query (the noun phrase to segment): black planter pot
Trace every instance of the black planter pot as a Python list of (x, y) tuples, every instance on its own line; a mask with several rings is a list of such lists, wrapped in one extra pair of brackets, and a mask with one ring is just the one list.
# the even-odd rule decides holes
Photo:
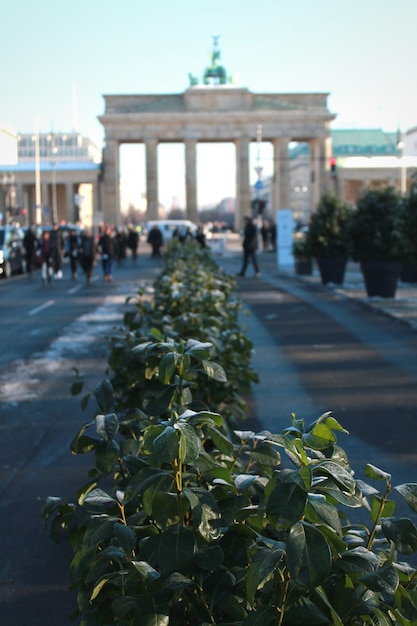
[(391, 298), (395, 297), (399, 277), (401, 269), (401, 263), (393, 261), (361, 261), (361, 268), (365, 283), (366, 290), (369, 297), (377, 296), (385, 298)]
[(313, 270), (313, 263), (312, 259), (295, 259), (295, 273), (298, 275), (310, 275), (311, 277)]
[(322, 284), (333, 283), (339, 285), (343, 284), (344, 280), (345, 271), (347, 263), (347, 258), (316, 258), (320, 273)]
[(402, 264), (400, 277), (400, 281), (406, 283), (417, 283), (417, 265), (409, 261), (407, 261)]

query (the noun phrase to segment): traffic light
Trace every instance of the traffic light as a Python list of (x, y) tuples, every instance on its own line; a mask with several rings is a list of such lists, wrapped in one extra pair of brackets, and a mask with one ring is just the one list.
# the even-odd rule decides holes
[(330, 160), (330, 170), (333, 175), (336, 171), (336, 158), (332, 157)]
[(262, 214), (265, 208), (267, 203), (265, 199), (261, 199), (257, 198), (251, 201), (251, 206), (254, 216)]

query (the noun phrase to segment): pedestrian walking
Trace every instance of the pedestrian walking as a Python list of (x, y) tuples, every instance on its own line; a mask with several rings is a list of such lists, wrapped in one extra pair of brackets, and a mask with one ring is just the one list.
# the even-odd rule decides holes
[(92, 278), (93, 272), (93, 268), (95, 263), (96, 255), (96, 246), (94, 236), (89, 228), (82, 232), (80, 239), (79, 254), (79, 262), (82, 269), (86, 277), (88, 283), (90, 283)]
[(25, 249), (26, 265), (28, 274), (31, 279), (32, 276), (35, 256), (38, 245), (38, 240), (35, 232), (35, 228), (32, 224), (27, 230), (24, 236), (23, 243)]
[(51, 240), (50, 231), (46, 230), (43, 233), (37, 253), (40, 257), (41, 261), (41, 272), (42, 284), (45, 286), (51, 282), (52, 277), (54, 269), (53, 266), (53, 261)]
[(148, 235), (147, 239), (147, 243), (151, 245), (152, 249), (151, 258), (157, 258), (161, 257), (160, 250), (164, 243), (163, 236), (161, 231), (157, 224), (154, 224)]
[(115, 236), (117, 244), (116, 255), (117, 262), (121, 265), (126, 258), (126, 251), (128, 243), (127, 234), (123, 227), (119, 227), (116, 232)]
[(99, 247), (101, 255), (103, 275), (105, 281), (110, 282), (113, 280), (113, 269), (114, 259), (117, 258), (117, 242), (116, 237), (111, 227), (108, 225), (99, 240)]
[(265, 252), (267, 252), (269, 248), (270, 228), (267, 220), (263, 220), (262, 222), (261, 231), (260, 229), (261, 234), (263, 250)]
[(139, 234), (131, 223), (128, 228), (128, 233), (127, 244), (131, 252), (133, 262), (136, 263), (137, 259), (137, 254), (139, 243)]
[(67, 238), (66, 245), (67, 249), (65, 254), (69, 257), (71, 273), (72, 280), (76, 280), (77, 276), (78, 256), (79, 241), (77, 233), (75, 229), (72, 229), (69, 234)]
[(62, 259), (64, 248), (64, 243), (62, 235), (59, 229), (59, 225), (54, 222), (52, 231), (50, 233), (50, 240), (51, 254), (53, 269), (53, 274), (55, 279), (61, 280), (63, 276), (62, 267)]
[(257, 239), (258, 239), (257, 228), (252, 217), (245, 217), (245, 226), (243, 236), (243, 259), (241, 271), (239, 272), (238, 276), (244, 276), (246, 271), (249, 260), (251, 260), (255, 273), (255, 277), (260, 277), (260, 273), (256, 255), (256, 251), (258, 246)]

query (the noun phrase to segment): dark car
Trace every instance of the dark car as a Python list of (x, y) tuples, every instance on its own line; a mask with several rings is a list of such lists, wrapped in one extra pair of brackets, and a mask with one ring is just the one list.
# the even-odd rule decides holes
[(24, 235), (23, 229), (18, 226), (8, 225), (0, 226), (0, 277), (4, 278), (8, 278), (14, 273), (19, 273), (23, 274), (26, 270), (25, 248), (23, 243)]

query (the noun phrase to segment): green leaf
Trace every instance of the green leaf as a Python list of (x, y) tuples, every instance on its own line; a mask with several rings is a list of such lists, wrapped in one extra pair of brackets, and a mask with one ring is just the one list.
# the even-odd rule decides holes
[(201, 549), (195, 553), (195, 562), (198, 567), (203, 570), (208, 571), (214, 571), (218, 569), (223, 563), (224, 559), (224, 554), (222, 549), (217, 545), (210, 545)]
[(268, 442), (263, 442), (252, 450), (245, 452), (257, 465), (264, 466), (274, 467), (280, 464), (281, 458), (279, 452)]
[(209, 434), (212, 440), (215, 447), (222, 453), (227, 455), (231, 455), (234, 450), (234, 446), (232, 442), (220, 431), (214, 427), (209, 427)]
[(404, 498), (412, 511), (417, 513), (417, 483), (406, 483), (396, 486), (395, 488)]
[(201, 450), (201, 443), (200, 439), (193, 428), (187, 422), (177, 422), (174, 427), (179, 431), (180, 435), (179, 446), (179, 458), (182, 463), (193, 463), (197, 458)]
[(132, 499), (138, 493), (143, 492), (143, 505), (144, 509), (148, 515), (153, 515), (154, 504), (153, 504), (155, 496), (160, 492), (167, 493), (171, 491), (173, 484), (173, 477), (165, 472), (159, 471), (147, 477), (146, 479), (142, 478), (139, 484), (135, 488), (134, 479), (130, 482), (127, 493), (124, 495), (130, 499)]
[(283, 559), (285, 552), (283, 549), (268, 549), (262, 548), (256, 553), (247, 573), (246, 580), (246, 592), (249, 603), (253, 606), (254, 602), (255, 594), (258, 589), (262, 589), (265, 584), (272, 579), (280, 563)]
[(81, 393), (84, 386), (84, 381), (82, 380), (78, 380), (73, 383), (72, 384), (70, 390), (71, 395), (75, 396), (80, 394)]
[(177, 572), (175, 572), (166, 578), (164, 585), (164, 589), (170, 590), (178, 592), (193, 584), (192, 580)]
[(213, 344), (209, 342), (202, 342), (191, 338), (187, 340), (185, 347), (185, 354), (191, 355), (195, 357), (206, 358), (210, 357), (210, 351), (213, 347)]
[(96, 446), (100, 443), (99, 440), (88, 436), (80, 436), (74, 440), (71, 446), (72, 454), (83, 454), (88, 453), (95, 449)]
[(285, 529), (289, 528), (294, 524), (299, 521), (304, 513), (307, 501), (307, 492), (297, 483), (288, 481), (284, 483), (280, 483), (273, 489), (268, 498), (266, 505), (266, 512), (269, 519), (274, 523), (276, 527)]
[(153, 581), (159, 579), (161, 574), (152, 567), (145, 561), (132, 561), (133, 565), (145, 581), (146, 580)]
[(105, 575), (100, 579), (94, 587), (90, 597), (90, 602), (92, 602), (99, 594), (101, 590), (108, 581), (108, 580), (112, 578), (112, 576), (110, 575)]
[(108, 412), (112, 408), (113, 404), (113, 388), (111, 382), (108, 380), (103, 380), (98, 384), (94, 390), (94, 395), (98, 404), (99, 408), (104, 412)]
[(335, 562), (335, 566), (336, 570), (347, 574), (356, 576), (361, 575), (365, 575), (373, 572), (380, 563), (378, 556), (371, 551), (361, 546), (359, 546), (346, 551), (342, 554), (340, 559)]
[(312, 525), (305, 522), (297, 522), (290, 530), (287, 545), (287, 565), (293, 579), (301, 586), (312, 588), (322, 583), (329, 573), (331, 564), (331, 554), (329, 546), (323, 535)]
[(118, 460), (119, 454), (119, 446), (115, 440), (108, 441), (103, 441), (98, 444), (95, 449), (95, 466), (98, 471), (106, 474), (111, 472), (113, 469), (115, 464)]
[(332, 461), (328, 461), (326, 460), (316, 465), (313, 470), (313, 475), (319, 475), (323, 474), (330, 477), (338, 485), (341, 490), (350, 494), (354, 494), (356, 490), (356, 482), (352, 474), (341, 465)]
[(221, 518), (217, 502), (210, 491), (202, 489), (196, 489), (192, 491), (188, 489), (184, 489), (183, 494), (188, 500), (191, 506), (194, 525), (198, 530), (202, 537), (208, 542), (219, 537), (220, 533), (217, 522)]
[(399, 583), (399, 577), (395, 568), (391, 565), (385, 567), (381, 567), (375, 572), (360, 577), (359, 580), (369, 589), (373, 591), (387, 593), (391, 595), (395, 593)]
[(114, 503), (117, 501), (109, 495), (104, 491), (100, 489), (94, 489), (84, 497), (84, 503), (96, 505), (101, 505), (110, 503)]
[(371, 464), (366, 464), (364, 474), (365, 472), (365, 476), (378, 480), (383, 480), (387, 481), (387, 482), (391, 480), (391, 474), (388, 473)]
[(202, 360), (202, 365), (204, 370), (206, 374), (209, 378), (222, 383), (226, 383), (228, 379), (224, 370), (221, 365), (212, 361)]
[(370, 516), (373, 522), (379, 521), (379, 518), (384, 517), (391, 517), (393, 514), (396, 506), (394, 501), (386, 500), (383, 503), (380, 497), (373, 495), (371, 497), (371, 509)]
[[(373, 614), (372, 621), (369, 623), (373, 626), (392, 626), (393, 622), (390, 618), (384, 611), (375, 607), (371, 609)], [(402, 622), (403, 626), (407, 625), (408, 626), (412, 626), (411, 622), (407, 620)], [(401, 626), (401, 622), (397, 620), (395, 623), (397, 626)], [(390, 609), (390, 615), (391, 613), (391, 607)]]
[(191, 571), (192, 567), (195, 544), (194, 539), (193, 531), (190, 529), (181, 525), (175, 525), (168, 528), (160, 537), (159, 552), (159, 561), (162, 575), (165, 577), (175, 572), (179, 572), (186, 575)]
[(166, 493), (162, 491), (155, 493), (152, 503), (152, 514), (156, 524), (158, 524), (161, 528), (166, 529), (166, 527), (172, 524), (177, 524), (181, 522), (178, 500), (178, 496), (173, 493)]
[(381, 524), (382, 530), (387, 539), (393, 541), (397, 549), (401, 554), (408, 555), (414, 554), (417, 550), (417, 529), (413, 522), (408, 518), (392, 518), (381, 519)]
[(332, 504), (328, 502), (324, 495), (309, 493), (308, 498), (308, 502), (306, 510), (306, 516), (310, 522), (317, 524), (321, 524), (323, 523), (327, 525), (340, 535), (341, 535), (341, 526), (340, 519), (337, 508)]
[(119, 424), (116, 414), (113, 413), (105, 415), (96, 415), (95, 421), (97, 434), (105, 440), (109, 440), (113, 439), (118, 430)]
[(313, 449), (320, 450), (326, 449), (332, 445), (336, 442), (336, 437), (332, 430), (323, 422), (317, 422), (314, 426), (311, 432), (304, 433), (302, 438), (304, 445)]
[(307, 597), (301, 596), (297, 601), (291, 604), (285, 612), (285, 624), (297, 626), (303, 625), (316, 625), (320, 626), (332, 624), (332, 626), (336, 626), (337, 622), (329, 622), (329, 616), (320, 609), (316, 602), (314, 602)]
[(348, 432), (334, 417), (331, 412), (327, 412), (318, 418), (317, 422), (323, 422), (329, 429), (347, 434), (348, 434)]
[(153, 440), (153, 452), (158, 460), (161, 462), (171, 463), (178, 457), (179, 449), (178, 451), (179, 442), (179, 438), (176, 430), (171, 426), (167, 426), (162, 433)]
[(114, 532), (117, 539), (120, 545), (126, 553), (126, 554), (130, 555), (135, 547), (136, 543), (136, 534), (132, 528), (121, 523), (117, 522), (114, 526)]
[(169, 352), (164, 355), (159, 364), (159, 377), (162, 383), (169, 384), (176, 371), (176, 368), (178, 356), (175, 352)]

